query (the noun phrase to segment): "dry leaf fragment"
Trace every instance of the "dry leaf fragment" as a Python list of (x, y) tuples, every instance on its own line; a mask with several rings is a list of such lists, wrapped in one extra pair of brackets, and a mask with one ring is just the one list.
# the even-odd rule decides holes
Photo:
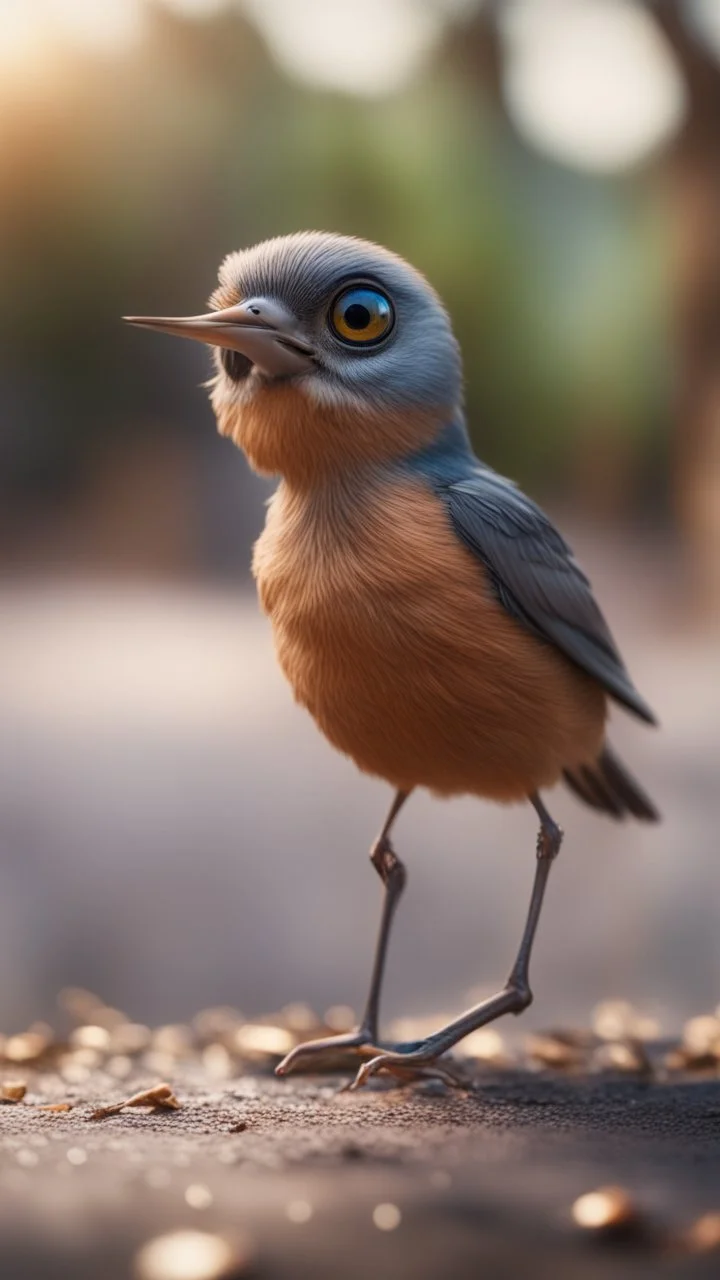
[(652, 1063), (642, 1042), (635, 1039), (627, 1039), (623, 1041), (604, 1041), (595, 1052), (592, 1065), (601, 1070), (638, 1074), (650, 1078), (653, 1074)]
[(27, 1084), (23, 1081), (6, 1081), (0, 1087), (0, 1100), (5, 1103), (16, 1103), (22, 1101), (27, 1091)]
[(529, 1056), (544, 1066), (552, 1067), (560, 1069), (568, 1069), (582, 1065), (585, 1061), (586, 1055), (582, 1047), (570, 1041), (570, 1039), (561, 1033), (532, 1034), (526, 1038), (526, 1051)]
[(73, 1104), (69, 1102), (57, 1102), (59, 1103), (45, 1104), (40, 1105), (36, 1108), (41, 1111), (56, 1113), (65, 1113), (71, 1111), (73, 1107)]
[(94, 1120), (101, 1119), (117, 1114), (128, 1107), (147, 1107), (164, 1110), (180, 1110), (181, 1104), (175, 1096), (170, 1085), (166, 1083), (161, 1083), (146, 1090), (141, 1091), (118, 1103), (103, 1106), (95, 1110), (90, 1118)]
[(718, 1059), (714, 1053), (706, 1052), (694, 1052), (681, 1045), (667, 1054), (665, 1058), (665, 1066), (672, 1071), (711, 1071), (716, 1072), (718, 1068)]

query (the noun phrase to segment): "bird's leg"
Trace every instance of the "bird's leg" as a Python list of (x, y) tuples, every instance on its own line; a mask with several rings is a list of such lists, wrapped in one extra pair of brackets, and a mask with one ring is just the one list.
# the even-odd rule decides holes
[(357, 1059), (375, 1057), (379, 1051), (378, 1040), (378, 1022), (380, 998), (390, 932), (394, 915), (406, 882), (406, 871), (404, 865), (394, 852), (390, 840), (390, 830), (410, 792), (397, 791), (380, 834), (371, 850), (370, 858), (383, 883), (385, 890), (379, 930), (374, 957), (370, 987), (364, 1014), (359, 1026), (355, 1031), (297, 1045), (276, 1068), (276, 1074), (283, 1076), (299, 1068), (312, 1070), (331, 1069)]
[(405, 1079), (412, 1078), (414, 1069), (418, 1075), (470, 1033), (508, 1013), (519, 1014), (529, 1006), (533, 998), (529, 981), (529, 967), (533, 945), (551, 865), (560, 848), (563, 832), (550, 816), (538, 795), (534, 794), (530, 799), (540, 819), (540, 830), (538, 835), (536, 870), (528, 913), (518, 952), (508, 980), (502, 990), (473, 1008), (424, 1041), (405, 1045), (393, 1051), (383, 1052), (361, 1066), (351, 1088), (358, 1089), (376, 1072), (386, 1071)]

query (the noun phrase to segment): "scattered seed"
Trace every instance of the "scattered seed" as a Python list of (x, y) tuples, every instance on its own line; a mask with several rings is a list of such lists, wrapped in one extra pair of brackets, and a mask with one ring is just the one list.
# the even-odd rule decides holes
[(354, 1010), (349, 1005), (332, 1005), (325, 1013), (323, 1019), (325, 1026), (334, 1032), (339, 1033), (351, 1031), (357, 1024), (357, 1019)]
[(309, 1005), (303, 1002), (295, 1002), (285, 1006), (281, 1011), (279, 1020), (284, 1027), (300, 1035), (305, 1035), (317, 1030), (320, 1024), (319, 1018)]
[(464, 1055), (479, 1060), (499, 1064), (507, 1061), (505, 1046), (501, 1033), (492, 1027), (485, 1027), (471, 1033), (462, 1043), (461, 1049)]
[(665, 1065), (669, 1070), (682, 1071), (717, 1071), (719, 1064), (718, 1059), (713, 1052), (694, 1052), (681, 1046), (670, 1051), (665, 1058)]
[(612, 1042), (608, 1041), (599, 1046), (593, 1057), (593, 1065), (600, 1069), (649, 1076), (653, 1075), (653, 1066), (641, 1041), (629, 1040)]
[(563, 1069), (567, 1069), (582, 1065), (585, 1060), (585, 1052), (577, 1045), (569, 1042), (567, 1038), (557, 1033), (529, 1036), (526, 1041), (526, 1051), (529, 1056), (543, 1065)]
[(78, 1049), (89, 1049), (107, 1053), (110, 1046), (110, 1033), (106, 1027), (93, 1024), (86, 1024), (75, 1028), (70, 1037), (71, 1047)]
[(630, 1235), (637, 1233), (643, 1225), (641, 1216), (635, 1203), (623, 1188), (616, 1186), (606, 1186), (580, 1196), (573, 1204), (572, 1213), (574, 1220), (579, 1227), (594, 1233), (605, 1236)]
[(237, 1010), (231, 1007), (224, 1006), (207, 1009), (196, 1015), (192, 1022), (192, 1029), (199, 1040), (205, 1044), (225, 1040), (226, 1037), (231, 1037), (236, 1028), (244, 1022), (243, 1015)]
[(657, 1038), (660, 1033), (659, 1023), (656, 1019), (640, 1014), (629, 1002), (621, 1000), (606, 1000), (596, 1005), (592, 1017), (592, 1029), (602, 1040), (623, 1040), (627, 1038), (642, 1040), (651, 1040)]
[(233, 1073), (234, 1066), (232, 1057), (224, 1044), (217, 1042), (206, 1045), (201, 1054), (203, 1066), (211, 1077), (221, 1080), (230, 1078)]
[(108, 1059), (105, 1064), (105, 1071), (110, 1075), (116, 1079), (125, 1079), (133, 1071), (133, 1064), (131, 1058), (126, 1055), (119, 1054)]
[(110, 1049), (113, 1054), (122, 1056), (138, 1054), (147, 1049), (151, 1042), (152, 1034), (149, 1027), (138, 1023), (124, 1022), (113, 1028), (110, 1037)]
[(160, 1052), (150, 1049), (142, 1055), (142, 1064), (146, 1071), (158, 1076), (162, 1077), (173, 1073), (175, 1069), (178, 1058), (167, 1052)]
[(284, 1057), (294, 1046), (296, 1042), (295, 1036), (286, 1028), (274, 1025), (249, 1023), (238, 1028), (233, 1038), (234, 1047), (241, 1056), (253, 1059), (266, 1057), (275, 1058)]
[(27, 1063), (32, 1062), (42, 1057), (51, 1042), (52, 1037), (49, 1028), (44, 1027), (40, 1029), (31, 1029), (25, 1032), (11, 1036), (7, 1039), (4, 1050), (4, 1056), (8, 1061), (16, 1063)]
[(75, 1068), (81, 1068), (90, 1072), (98, 1068), (102, 1063), (104, 1059), (104, 1054), (96, 1048), (88, 1047), (76, 1048), (62, 1060), (61, 1070), (70, 1065)]
[(58, 1113), (63, 1113), (70, 1112), (73, 1108), (73, 1104), (69, 1102), (57, 1102), (59, 1103), (47, 1104), (42, 1104), (37, 1107), (37, 1110), (45, 1112)]
[(71, 1059), (64, 1059), (59, 1068), (61, 1076), (66, 1083), (73, 1085), (81, 1085), (87, 1083), (91, 1075), (91, 1068), (80, 1062), (76, 1062)]
[(720, 1020), (712, 1015), (701, 1015), (687, 1020), (683, 1030), (682, 1045), (687, 1053), (695, 1057), (720, 1055)]
[(402, 1217), (400, 1209), (394, 1204), (390, 1203), (381, 1203), (376, 1205), (373, 1211), (372, 1218), (374, 1224), (379, 1230), (386, 1231), (391, 1231), (397, 1228), (400, 1224)]
[(27, 1084), (23, 1081), (6, 1081), (0, 1087), (0, 1101), (7, 1103), (16, 1103), (22, 1101), (27, 1091)]
[(153, 1051), (163, 1054), (167, 1054), (175, 1058), (191, 1056), (193, 1048), (193, 1040), (191, 1028), (183, 1024), (172, 1024), (157, 1028), (152, 1034), (152, 1045)]

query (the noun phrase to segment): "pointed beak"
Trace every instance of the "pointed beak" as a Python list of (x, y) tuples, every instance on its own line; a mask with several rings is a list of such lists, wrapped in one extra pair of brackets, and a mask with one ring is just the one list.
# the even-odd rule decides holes
[(124, 320), (133, 325), (239, 352), (248, 358), (262, 373), (272, 378), (288, 377), (309, 370), (315, 363), (313, 348), (301, 332), (297, 318), (283, 305), (271, 299), (254, 298), (233, 306), (194, 317), (155, 317), (125, 316)]

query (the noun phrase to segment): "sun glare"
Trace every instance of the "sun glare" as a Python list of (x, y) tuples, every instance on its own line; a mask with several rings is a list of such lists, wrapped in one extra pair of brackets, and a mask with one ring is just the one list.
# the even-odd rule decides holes
[[(441, 37), (445, 21), (475, 7), (482, 0), (364, 0), (360, 6), (355, 0), (154, 0), (188, 19), (203, 20), (225, 9), (244, 12), (263, 35), (275, 60), (289, 76), (318, 87), (354, 95), (382, 95), (401, 87), (423, 63)], [(0, 0), (0, 67), (5, 72), (16, 72), (30, 80), (39, 69), (44, 72), (54, 52), (67, 45), (99, 54), (116, 52), (132, 44), (141, 34), (146, 0)]]
[(37, 32), (37, 17), (29, 6), (18, 5), (17, 0), (0, 0), (0, 64), (3, 68), (24, 61), (32, 55)]
[(142, 13), (141, 0), (0, 0), (0, 66), (5, 72), (32, 68), (43, 63), (54, 47), (70, 44), (98, 53), (116, 51), (132, 43), (140, 35)]

